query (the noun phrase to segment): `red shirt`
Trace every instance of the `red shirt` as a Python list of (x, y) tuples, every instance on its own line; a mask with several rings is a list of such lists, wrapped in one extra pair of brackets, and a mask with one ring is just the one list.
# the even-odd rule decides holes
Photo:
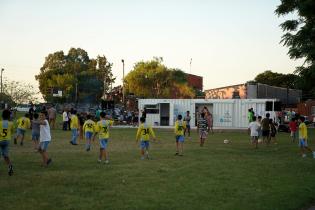
[(297, 130), (297, 123), (294, 121), (290, 121), (289, 126), (291, 131), (296, 132)]

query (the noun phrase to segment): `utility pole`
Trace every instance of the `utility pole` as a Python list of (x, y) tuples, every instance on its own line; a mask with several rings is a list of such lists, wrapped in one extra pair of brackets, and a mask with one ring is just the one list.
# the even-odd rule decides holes
[(4, 68), (2, 68), (1, 71), (1, 97), (0, 95), (1, 99), (0, 97), (1, 101), (0, 100), (1, 104), (1, 107), (0, 108), (3, 108), (3, 105), (5, 107), (3, 100), (3, 83), (2, 79)]
[(122, 96), (123, 94), (122, 98), (123, 106), (125, 106), (125, 95), (124, 80), (124, 67), (125, 63), (124, 65), (124, 59), (120, 60), (122, 61), (123, 67), (123, 77), (122, 92)]
[(190, 60), (190, 72), (189, 72), (191, 75), (191, 71), (192, 61), (192, 57)]

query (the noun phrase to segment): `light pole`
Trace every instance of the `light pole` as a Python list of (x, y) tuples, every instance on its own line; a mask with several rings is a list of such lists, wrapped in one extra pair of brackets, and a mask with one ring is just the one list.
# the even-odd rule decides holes
[(1, 70), (1, 95), (3, 92), (3, 84), (2, 77), (4, 69), (3, 67)]
[(123, 106), (125, 106), (125, 98), (124, 83), (124, 59), (120, 60), (122, 61), (123, 67), (123, 77), (122, 92), (122, 96), (123, 94), (122, 98)]

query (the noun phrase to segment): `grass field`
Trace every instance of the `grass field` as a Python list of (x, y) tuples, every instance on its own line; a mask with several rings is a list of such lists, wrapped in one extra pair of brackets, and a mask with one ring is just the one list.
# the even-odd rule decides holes
[[(111, 130), (111, 140), (109, 144), (110, 165), (97, 164), (98, 146), (96, 141), (90, 152), (85, 152), (83, 140), (77, 147), (69, 144), (71, 132), (56, 130), (52, 130), (53, 139), (48, 151), (54, 162), (47, 169), (40, 166), (40, 155), (34, 152), (30, 139), (30, 131), (27, 132), (27, 140), (23, 147), (11, 144), (11, 157), (14, 163), (15, 173), (12, 177), (8, 177), (6, 168), (2, 161), (0, 167), (0, 201), (1, 209), (9, 210), (26, 209), (174, 209), (298, 209), (308, 207), (315, 198), (315, 160), (309, 155), (304, 159), (299, 156), (297, 145), (290, 142), (287, 134), (281, 133), (279, 137), (279, 144), (268, 147), (261, 145), (258, 150), (252, 149), (249, 144), (248, 136), (243, 133), (216, 133), (209, 137), (204, 148), (199, 147), (196, 132), (193, 132), (193, 139), (185, 141), (185, 153), (183, 157), (174, 156), (175, 148), (172, 130), (155, 130), (160, 142), (151, 144), (151, 152), (152, 160), (140, 160), (140, 156), (138, 146), (135, 142), (135, 129), (115, 129)], [(314, 141), (314, 132), (310, 131), (311, 145), (315, 148)], [(223, 144), (223, 139), (230, 139), (233, 143), (227, 145)]]

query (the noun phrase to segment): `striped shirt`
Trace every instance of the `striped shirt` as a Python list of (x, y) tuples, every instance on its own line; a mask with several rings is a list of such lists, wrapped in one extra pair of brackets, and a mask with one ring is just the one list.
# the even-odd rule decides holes
[(198, 121), (198, 129), (202, 131), (206, 131), (208, 126), (207, 120), (203, 118), (200, 118)]

